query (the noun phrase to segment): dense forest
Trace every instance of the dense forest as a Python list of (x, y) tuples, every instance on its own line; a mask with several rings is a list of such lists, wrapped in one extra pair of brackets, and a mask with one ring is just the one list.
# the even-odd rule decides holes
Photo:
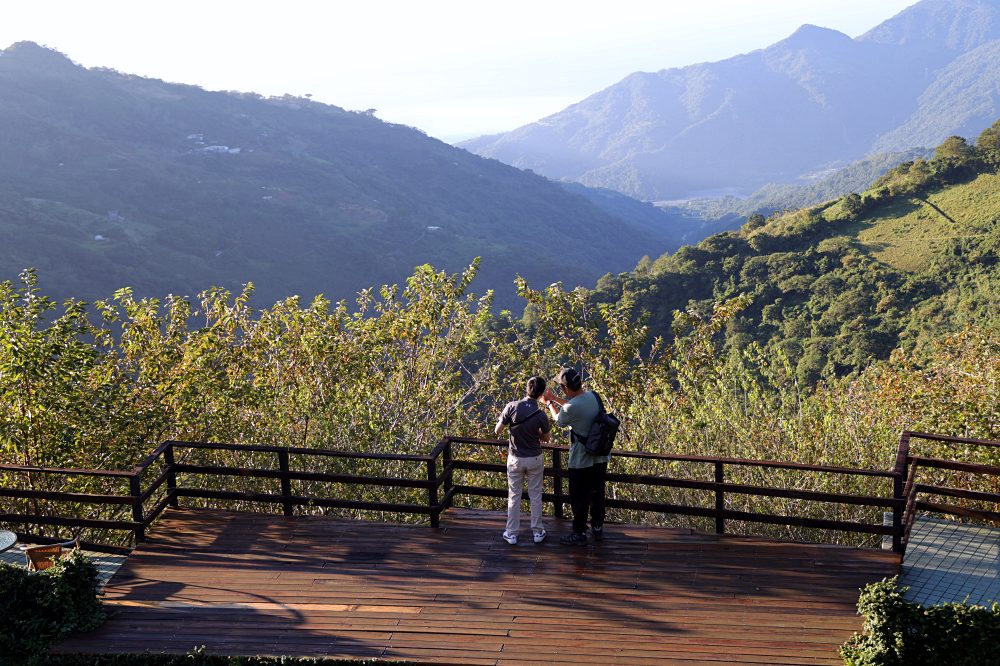
[(906, 161), (876, 180), (869, 189), (804, 209), (777, 213), (768, 218), (755, 214), (737, 231), (723, 233), (654, 260), (644, 259), (632, 273), (604, 277), (598, 285), (598, 299), (609, 303), (630, 292), (651, 315), (653, 333), (668, 335), (677, 310), (708, 313), (714, 303), (744, 295), (748, 305), (728, 322), (722, 336), (724, 348), (742, 352), (757, 344), (769, 358), (781, 358), (792, 366), (797, 380), (808, 386), (823, 378), (859, 372), (897, 349), (920, 354), (941, 335), (972, 325), (995, 329), (1000, 322), (1000, 281), (996, 269), (1000, 244), (999, 122), (982, 133), (975, 146), (956, 136), (939, 145), (932, 158)]

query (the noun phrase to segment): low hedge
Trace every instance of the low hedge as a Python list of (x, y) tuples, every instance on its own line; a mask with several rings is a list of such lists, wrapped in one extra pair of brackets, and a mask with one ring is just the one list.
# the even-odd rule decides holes
[(3, 663), (16, 665), (42, 663), (42, 658), (54, 642), (73, 632), (93, 630), (102, 624), (105, 616), (97, 596), (98, 587), (97, 570), (94, 564), (81, 553), (75, 551), (44, 572), (30, 573), (23, 568), (0, 562), (0, 654), (7, 660)]
[(858, 602), (859, 613), (865, 616), (864, 635), (857, 634), (841, 647), (840, 653), (847, 665), (854, 666), (990, 666), (1000, 665), (1000, 604), (994, 602), (990, 608), (953, 603), (925, 607), (905, 600), (902, 594), (909, 588), (899, 588), (897, 577), (866, 586)]

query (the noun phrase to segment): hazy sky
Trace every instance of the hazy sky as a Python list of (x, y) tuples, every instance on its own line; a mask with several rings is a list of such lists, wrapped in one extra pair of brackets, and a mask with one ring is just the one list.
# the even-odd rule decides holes
[(375, 108), (380, 119), (412, 125), (446, 141), (509, 130), (555, 112), (637, 71), (650, 71), (725, 58), (775, 43), (806, 22), (858, 36), (916, 1), (909, 0), (508, 0), (504, 2), (469, 0), (198, 0), (1, 0), (0, 49), (26, 39), (55, 48), (82, 65), (110, 67), (126, 72), (215, 89), (252, 91), (267, 95), (313, 95), (313, 99), (350, 109)]

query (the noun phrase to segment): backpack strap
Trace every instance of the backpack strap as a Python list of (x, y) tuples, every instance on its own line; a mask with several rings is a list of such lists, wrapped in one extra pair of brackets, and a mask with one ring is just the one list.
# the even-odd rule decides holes
[(512, 418), (511, 428), (517, 427), (522, 425), (536, 415), (542, 413), (542, 409), (537, 409), (519, 422), (514, 422)]
[(606, 413), (606, 409), (600, 396), (596, 391), (591, 391), (594, 395), (597, 400), (599, 407), (599, 415), (602, 413)]
[[(606, 411), (602, 400), (596, 391), (590, 391), (595, 397), (598, 403), (599, 409), (597, 417), (595, 417), (595, 421), (602, 414), (606, 413)], [(571, 430), (570, 437), (571, 442), (575, 441), (581, 443), (587, 438), (576, 434), (576, 432)], [(590, 427), (593, 428), (593, 423)]]

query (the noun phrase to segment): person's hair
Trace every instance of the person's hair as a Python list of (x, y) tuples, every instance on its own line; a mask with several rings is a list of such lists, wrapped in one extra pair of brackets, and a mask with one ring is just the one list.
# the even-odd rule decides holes
[(561, 369), (557, 378), (561, 385), (573, 391), (579, 391), (582, 387), (582, 378), (578, 372), (572, 367), (566, 367)]
[(527, 395), (533, 399), (537, 399), (545, 391), (546, 383), (544, 379), (537, 376), (530, 377), (527, 382)]

